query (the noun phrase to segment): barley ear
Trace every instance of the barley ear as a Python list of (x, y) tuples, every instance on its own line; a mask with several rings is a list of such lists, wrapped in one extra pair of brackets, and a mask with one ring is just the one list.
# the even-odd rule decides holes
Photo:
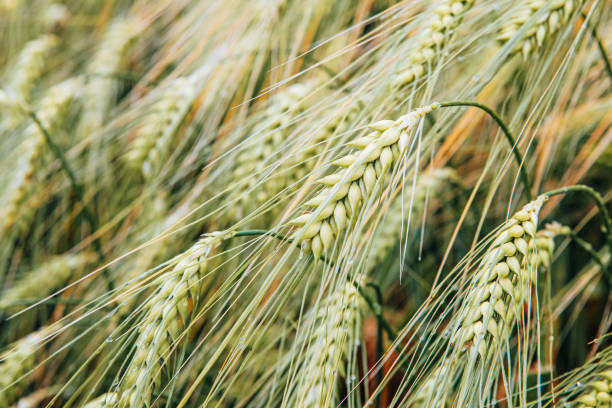
[(349, 227), (349, 222), (357, 216), (362, 205), (368, 201), (374, 193), (388, 186), (388, 179), (407, 148), (410, 131), (414, 130), (425, 115), (437, 109), (439, 105), (434, 103), (411, 112), (394, 121), (371, 124), (373, 131), (367, 136), (353, 142), (353, 146), (359, 149), (356, 153), (345, 156), (335, 161), (333, 165), (344, 168), (317, 181), (325, 186), (317, 195), (306, 203), (312, 210), (294, 219), (292, 223), (301, 227), (295, 234), (294, 239), (311, 250), (316, 260), (331, 250), (339, 236)]

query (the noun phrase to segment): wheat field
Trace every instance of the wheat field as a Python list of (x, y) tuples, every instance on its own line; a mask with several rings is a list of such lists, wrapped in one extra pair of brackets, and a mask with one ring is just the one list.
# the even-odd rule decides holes
[(612, 2), (608, 0), (105, 0), (0, 0), (0, 408), (68, 407), (405, 408), (436, 407), (612, 407)]

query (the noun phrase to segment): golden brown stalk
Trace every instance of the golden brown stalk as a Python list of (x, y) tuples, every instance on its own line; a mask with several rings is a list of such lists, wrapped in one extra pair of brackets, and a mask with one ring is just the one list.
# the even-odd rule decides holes
[(358, 153), (348, 155), (332, 163), (345, 169), (322, 178), (318, 182), (326, 187), (304, 205), (314, 210), (293, 220), (292, 223), (301, 227), (295, 234), (294, 238), (306, 247), (310, 247), (316, 259), (333, 247), (339, 235), (347, 229), (352, 219), (356, 217), (362, 204), (370, 199), (373, 194), (381, 192), (389, 183), (389, 176), (407, 149), (409, 141), (409, 132), (415, 129), (424, 115), (436, 109), (439, 105), (434, 103), (409, 113), (394, 121), (381, 121), (371, 125), (372, 133), (350, 143), (353, 147), (360, 149)]

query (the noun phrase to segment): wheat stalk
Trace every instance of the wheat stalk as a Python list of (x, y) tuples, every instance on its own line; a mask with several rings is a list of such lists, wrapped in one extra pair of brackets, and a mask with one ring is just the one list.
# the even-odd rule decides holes
[(206, 235), (180, 256), (175, 266), (167, 273), (161, 276), (159, 280), (161, 286), (144, 305), (144, 318), (140, 325), (133, 355), (120, 386), (118, 407), (149, 406), (154, 389), (160, 385), (162, 368), (174, 344), (181, 339), (181, 334), (189, 316), (190, 307), (198, 302), (202, 278), (206, 271), (210, 252), (223, 241), (232, 237), (233, 232), (225, 231)]
[[(367, 202), (376, 190), (381, 190), (389, 184), (388, 176), (408, 148), (409, 132), (415, 129), (424, 115), (436, 109), (439, 104), (431, 104), (407, 114), (394, 121), (380, 121), (369, 126), (374, 131), (369, 135), (353, 141), (349, 144), (361, 151), (356, 154), (351, 154), (333, 162), (336, 166), (346, 168), (317, 181), (327, 187), (304, 205), (315, 210), (302, 215), (292, 221), (293, 224), (302, 227), (295, 234), (295, 238), (306, 248), (311, 248), (313, 254), (317, 260), (322, 253), (330, 250), (338, 236), (348, 227), (351, 219), (356, 217), (363, 202)], [(378, 183), (380, 187), (375, 189)]]

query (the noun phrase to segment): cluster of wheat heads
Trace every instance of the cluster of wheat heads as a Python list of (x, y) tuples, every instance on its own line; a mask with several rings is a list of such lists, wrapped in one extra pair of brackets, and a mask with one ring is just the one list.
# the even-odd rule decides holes
[(0, 245), (0, 407), (612, 407), (612, 306), (612, 207), (612, 3), (608, 0), (311, 0), (179, 0), (94, 2), (33, 0), (0, 0)]

